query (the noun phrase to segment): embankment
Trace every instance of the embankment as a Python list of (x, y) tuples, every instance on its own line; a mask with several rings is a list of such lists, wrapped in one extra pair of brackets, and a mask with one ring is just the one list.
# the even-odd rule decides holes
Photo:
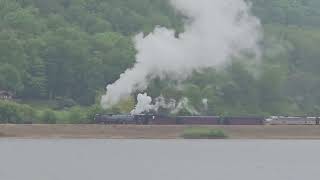
[[(82, 138), (105, 139), (180, 139), (185, 129), (191, 127), (191, 126), (153, 126), (117, 125), (0, 125), (0, 137), (5, 138)], [(193, 127), (206, 127), (223, 130), (230, 139), (320, 139), (320, 126), (192, 126)]]

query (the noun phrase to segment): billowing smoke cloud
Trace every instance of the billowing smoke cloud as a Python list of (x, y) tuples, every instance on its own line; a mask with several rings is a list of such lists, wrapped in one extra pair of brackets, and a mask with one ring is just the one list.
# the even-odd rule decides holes
[[(187, 112), (192, 115), (197, 115), (201, 114), (190, 104), (190, 102), (188, 98), (184, 97), (177, 103), (174, 99), (167, 100), (161, 96), (157, 98), (154, 100), (152, 100), (152, 97), (148, 96), (147, 93), (143, 93), (145, 94), (138, 94), (137, 99), (137, 103), (135, 107), (131, 112), (132, 115), (137, 115), (152, 112), (150, 111), (158, 112), (159, 108), (162, 108), (170, 111), (170, 113), (176, 114), (182, 111), (183, 110)], [(205, 111), (208, 110), (208, 99), (204, 98), (202, 101), (204, 108)]]
[(208, 100), (209, 99), (206, 98), (202, 99), (203, 107), (204, 105), (204, 110), (207, 111), (209, 107), (208, 104)]
[(153, 104), (152, 106), (152, 98), (145, 93), (146, 94), (139, 94), (137, 97), (137, 104), (134, 110), (131, 111), (131, 114), (137, 115), (138, 114), (145, 113), (143, 112), (148, 112), (155, 109), (156, 108)]
[(188, 98), (185, 97), (181, 99), (175, 108), (175, 109), (172, 110), (171, 113), (176, 114), (183, 110), (187, 111), (190, 115), (200, 115), (200, 114), (194, 107), (190, 105), (190, 102)]
[(153, 101), (151, 97), (146, 94), (148, 93), (143, 93), (145, 94), (138, 94), (137, 99), (137, 103), (135, 107), (131, 112), (131, 114), (136, 115), (144, 113), (149, 113), (147, 112), (154, 111), (156, 112), (160, 109), (158, 108), (162, 108), (173, 111), (176, 109), (176, 101), (172, 99), (168, 101), (164, 100), (166, 99), (162, 97), (161, 96), (155, 99), (153, 103)]
[(257, 43), (261, 40), (260, 25), (259, 20), (250, 14), (250, 6), (243, 0), (171, 0), (172, 5), (179, 11), (189, 18), (185, 25), (185, 32), (180, 34), (178, 39), (174, 35), (174, 31), (161, 27), (157, 27), (154, 32), (145, 37), (141, 33), (135, 37), (135, 46), (138, 52), (136, 56), (136, 63), (133, 68), (129, 69), (121, 75), (120, 79), (113, 84), (107, 86), (107, 93), (102, 99), (102, 104), (104, 108), (108, 108), (114, 105), (123, 98), (127, 98), (132, 92), (139, 91), (143, 91), (147, 88), (149, 80), (155, 77), (162, 77), (169, 74), (172, 79), (183, 80), (191, 74), (193, 70), (200, 70), (206, 67), (218, 67), (224, 64), (234, 57), (239, 57), (244, 52), (250, 52), (255, 55), (259, 54)]

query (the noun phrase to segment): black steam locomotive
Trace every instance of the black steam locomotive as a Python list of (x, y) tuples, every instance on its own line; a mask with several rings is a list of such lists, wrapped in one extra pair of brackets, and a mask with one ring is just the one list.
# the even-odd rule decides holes
[(100, 124), (137, 124), (144, 125), (149, 124), (149, 123), (152, 118), (156, 118), (153, 116), (153, 117), (149, 115), (113, 115), (111, 114), (107, 115), (103, 115), (97, 114), (94, 119), (95, 123)]
[(265, 117), (232, 117), (210, 116), (174, 116), (152, 115), (111, 115), (113, 114), (105, 115), (101, 115), (99, 114), (95, 116), (95, 123), (100, 124), (125, 124), (148, 125), (265, 125)]

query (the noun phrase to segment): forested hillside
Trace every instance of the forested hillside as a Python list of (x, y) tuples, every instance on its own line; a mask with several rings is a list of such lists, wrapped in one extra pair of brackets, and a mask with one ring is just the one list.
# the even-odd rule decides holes
[[(173, 10), (166, 0), (14, 0), (0, 0), (0, 90), (7, 90), (15, 93), (18, 99), (27, 100), (49, 100), (66, 99), (78, 105), (90, 105), (98, 103), (99, 96), (105, 89), (106, 85), (115, 81), (124, 70), (133, 65), (134, 57), (136, 52), (132, 42), (132, 36), (139, 32), (149, 33), (157, 24), (182, 31), (182, 17)], [(149, 88), (149, 93), (156, 98), (160, 94), (171, 98), (188, 97), (192, 105), (205, 114), (230, 114), (234, 115), (253, 114), (281, 114), (300, 115), (320, 112), (320, 55), (320, 4), (320, 0), (252, 0), (253, 11), (261, 20), (264, 27), (265, 37), (262, 47), (264, 53), (259, 67), (253, 70), (240, 61), (234, 62), (223, 71), (211, 69), (196, 73), (183, 84), (184, 89), (178, 89), (167, 81), (154, 80)], [(209, 110), (202, 109), (202, 98), (208, 98)]]
[(97, 91), (104, 89), (107, 83), (114, 81), (134, 60), (135, 50), (131, 41), (131, 36), (141, 31), (150, 32), (156, 24), (172, 27), (179, 24), (170, 6), (161, 0), (152, 1), (144, 0), (134, 1), (128, 0), (124, 1), (112, 0), (107, 1), (97, 0), (86, 1), (82, 0), (19, 0), (15, 1), (7, 0), (0, 0), (0, 58), (1, 68), (0, 87), (16, 92), (22, 98), (51, 98), (64, 97), (73, 99), (82, 104), (92, 104)]

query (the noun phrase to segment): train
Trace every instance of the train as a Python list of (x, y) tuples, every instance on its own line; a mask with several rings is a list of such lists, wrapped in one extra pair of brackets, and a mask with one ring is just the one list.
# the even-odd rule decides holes
[(179, 116), (157, 115), (142, 114), (138, 115), (115, 115), (111, 114), (103, 115), (97, 114), (94, 119), (95, 124), (121, 124), (144, 125), (320, 125), (320, 117), (300, 117), (278, 116), (274, 116), (266, 118), (265, 117), (243, 116)]
[(143, 115), (145, 114), (137, 115), (111, 115), (113, 114), (103, 115), (97, 114), (94, 119), (94, 122), (98, 124), (125, 124), (148, 125), (265, 125), (265, 117), (232, 117), (210, 116), (178, 116), (156, 115)]

